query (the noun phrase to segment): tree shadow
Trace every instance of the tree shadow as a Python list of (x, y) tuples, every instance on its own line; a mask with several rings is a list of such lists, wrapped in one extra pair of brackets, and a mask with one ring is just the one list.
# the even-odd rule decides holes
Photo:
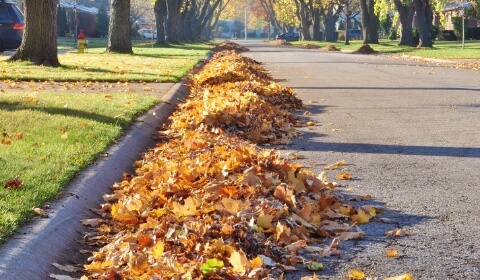
[(90, 112), (68, 108), (58, 107), (43, 107), (29, 106), (24, 104), (20, 102), (16, 102), (0, 101), (0, 110), (11, 111), (19, 111), (24, 110), (37, 111), (45, 113), (52, 115), (61, 115), (65, 116), (78, 118), (87, 119), (103, 123), (114, 125), (120, 125), (121, 127), (125, 127), (127, 123), (127, 120), (120, 118), (116, 118)]

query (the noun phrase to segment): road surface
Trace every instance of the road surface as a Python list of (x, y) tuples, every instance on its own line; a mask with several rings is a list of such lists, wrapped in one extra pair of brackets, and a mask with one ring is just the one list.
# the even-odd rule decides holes
[[(340, 258), (322, 259), (326, 267), (325, 271), (319, 273), (320, 279), (343, 279), (350, 268), (363, 270), (370, 277), (384, 277), (410, 273), (417, 279), (480, 279), (480, 78), (478, 71), (449, 68), (431, 64), (430, 65), (383, 56), (371, 56), (274, 46), (246, 41), (242, 43), (252, 50), (242, 54), (260, 61), (275, 79), (285, 86), (292, 87), (307, 107), (301, 114), (307, 111), (312, 114), (303, 116), (316, 123), (315, 127), (302, 129), (303, 135), (281, 153), (293, 152), (304, 157), (301, 161), (318, 174), (325, 165), (344, 160), (348, 164), (342, 172), (353, 173), (353, 180), (342, 181), (339, 190), (347, 195), (372, 194), (373, 200), (364, 203), (382, 206), (385, 210), (379, 217), (391, 219), (394, 223), (373, 222), (360, 227), (368, 235), (361, 241), (345, 241), (341, 247), (344, 253)], [(401, 228), (411, 231), (412, 236), (396, 238), (386, 236), (386, 231)], [(386, 251), (394, 248), (398, 250), (399, 258), (386, 258)], [(286, 279), (298, 279), (302, 273), (288, 275)], [(335, 170), (326, 174), (335, 181)]]

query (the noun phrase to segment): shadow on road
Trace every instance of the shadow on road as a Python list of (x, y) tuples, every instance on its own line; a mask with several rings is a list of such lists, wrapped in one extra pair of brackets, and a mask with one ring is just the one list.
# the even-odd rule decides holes
[(291, 88), (296, 90), (303, 89), (313, 89), (334, 90), (338, 89), (349, 90), (397, 90), (395, 91), (402, 90), (420, 90), (425, 91), (423, 90), (442, 91), (453, 91), (457, 90), (462, 91), (480, 91), (480, 88), (457, 88), (437, 87), (439, 88), (431, 87), (365, 87), (351, 86), (329, 87), (305, 87), (301, 86), (299, 87), (293, 87)]

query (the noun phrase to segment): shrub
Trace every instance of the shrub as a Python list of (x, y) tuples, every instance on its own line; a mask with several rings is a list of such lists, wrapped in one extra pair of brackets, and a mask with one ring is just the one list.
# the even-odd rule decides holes
[(398, 36), (397, 34), (397, 30), (393, 28), (391, 28), (390, 31), (388, 38), (388, 39), (393, 40), (397, 40)]
[(476, 40), (480, 40), (480, 27), (468, 27), (468, 31), (467, 34), (468, 34), (467, 38), (470, 39)]
[[(462, 17), (453, 17), (452, 20), (454, 28), (454, 33), (456, 37), (456, 38), (461, 39), (462, 37)], [(468, 27), (468, 21), (466, 18), (464, 21), (464, 27), (465, 37), (467, 37)]]

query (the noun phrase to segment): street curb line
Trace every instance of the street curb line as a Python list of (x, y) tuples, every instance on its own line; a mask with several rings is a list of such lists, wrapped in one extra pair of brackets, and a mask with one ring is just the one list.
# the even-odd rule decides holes
[(89, 166), (63, 190), (64, 198), (52, 202), (51, 207), (45, 211), (49, 218), (38, 218), (19, 229), (17, 234), (0, 247), (0, 279), (51, 279), (48, 274), (67, 274), (65, 273), (54, 273), (57, 269), (51, 264), (55, 262), (64, 265), (65, 261), (82, 254), (75, 250), (83, 240), (82, 232), (87, 230), (79, 221), (88, 218), (99, 218), (89, 210), (98, 208), (103, 202), (102, 198), (103, 194), (111, 192), (110, 188), (113, 184), (122, 180), (124, 171), (133, 173), (133, 163), (137, 160), (141, 159), (141, 155), (156, 145), (156, 136), (162, 125), (166, 123), (178, 104), (187, 98), (189, 92), (184, 80), (174, 85), (167, 94), (163, 96), (160, 103), (139, 118), (117, 143), (108, 149), (104, 157), (98, 159)]

